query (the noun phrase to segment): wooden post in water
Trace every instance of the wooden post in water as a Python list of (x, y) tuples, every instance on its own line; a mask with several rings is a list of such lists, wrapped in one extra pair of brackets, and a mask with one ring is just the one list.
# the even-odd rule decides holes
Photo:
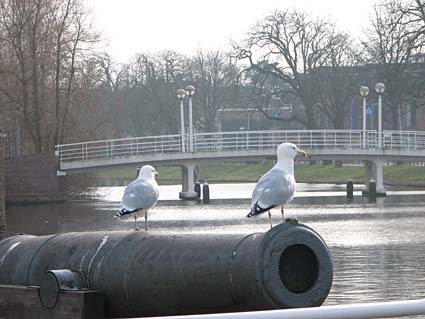
[(0, 240), (5, 238), (6, 236), (6, 226), (5, 205), (5, 193), (4, 174), (4, 162), (3, 149), (0, 143)]
[(353, 181), (350, 179), (348, 179), (346, 183), (346, 188), (347, 198), (352, 199), (354, 195), (354, 188)]

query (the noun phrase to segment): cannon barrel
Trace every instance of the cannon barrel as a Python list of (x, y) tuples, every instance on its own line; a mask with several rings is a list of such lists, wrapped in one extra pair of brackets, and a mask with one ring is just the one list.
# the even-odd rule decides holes
[(85, 274), (88, 287), (103, 292), (105, 297), (105, 316), (150, 316), (259, 310), (316, 306), (321, 305), (327, 296), (331, 287), (333, 274), (332, 258), (324, 241), (314, 230), (297, 222), (285, 222), (264, 233), (242, 234), (209, 234), (146, 232), (95, 232), (67, 233), (44, 236), (21, 235), (8, 238), (0, 242), (0, 284), (39, 286), (46, 271), (58, 269), (78, 270)]

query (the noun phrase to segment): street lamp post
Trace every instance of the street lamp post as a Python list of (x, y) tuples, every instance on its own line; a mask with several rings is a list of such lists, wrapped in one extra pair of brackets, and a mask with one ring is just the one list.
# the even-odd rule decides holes
[(385, 90), (385, 85), (382, 83), (377, 83), (375, 87), (376, 92), (379, 94), (378, 103), (378, 147), (381, 148), (382, 148), (382, 94)]
[(195, 91), (195, 87), (192, 85), (188, 85), (185, 90), (186, 90), (186, 93), (189, 97), (189, 138), (190, 152), (193, 152), (193, 120), (192, 101), (192, 96), (194, 95)]
[(183, 100), (183, 99), (186, 95), (186, 91), (183, 89), (178, 89), (176, 93), (178, 98), (180, 99), (180, 109), (181, 127), (181, 139), (182, 143), (181, 146), (182, 152), (185, 152), (185, 134), (184, 119)]
[(363, 148), (366, 148), (366, 96), (367, 96), (369, 92), (369, 88), (366, 86), (361, 86), (360, 91), (361, 96), (363, 96), (363, 124), (362, 129), (363, 127)]

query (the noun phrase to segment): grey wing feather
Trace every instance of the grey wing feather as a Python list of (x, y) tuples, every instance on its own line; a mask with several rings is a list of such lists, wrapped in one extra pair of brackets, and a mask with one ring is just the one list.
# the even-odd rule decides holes
[(256, 202), (261, 207), (265, 208), (266, 207), (282, 205), (288, 202), (293, 198), (295, 191), (295, 181), (292, 175), (287, 174), (280, 170), (273, 170), (273, 169), (261, 177), (256, 186), (253, 192), (251, 203), (251, 208)]
[(143, 209), (148, 209), (153, 207), (157, 202), (159, 195), (158, 189), (156, 185), (150, 182), (138, 179), (129, 184), (126, 188), (122, 200), (122, 207), (128, 210)]

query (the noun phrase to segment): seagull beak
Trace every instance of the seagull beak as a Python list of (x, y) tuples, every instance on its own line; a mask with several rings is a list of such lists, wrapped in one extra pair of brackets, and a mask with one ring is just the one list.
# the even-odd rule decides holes
[(297, 153), (297, 155), (304, 157), (308, 157), (308, 155), (305, 151), (301, 150), (298, 150)]
[(159, 177), (159, 173), (155, 171), (154, 174), (155, 177)]

